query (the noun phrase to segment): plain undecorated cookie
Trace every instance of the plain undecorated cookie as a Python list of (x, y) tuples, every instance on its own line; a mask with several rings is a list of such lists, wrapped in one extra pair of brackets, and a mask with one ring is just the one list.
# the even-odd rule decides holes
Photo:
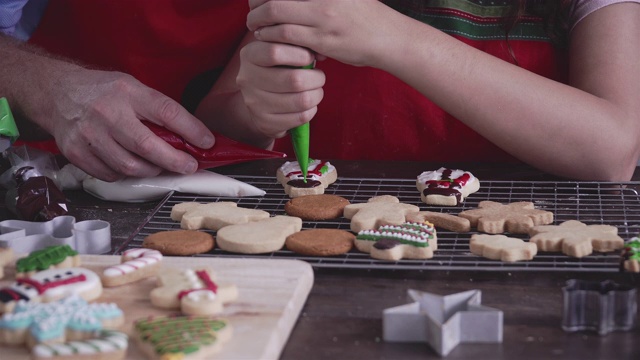
[(223, 227), (228, 225), (245, 223), (265, 219), (271, 215), (268, 212), (261, 210), (238, 207), (235, 202), (219, 202), (203, 204), (194, 202), (186, 202), (174, 205), (171, 212), (171, 219), (175, 221), (180, 221), (181, 228), (188, 230), (208, 229), (216, 231)]
[(177, 230), (173, 231), (161, 231), (150, 235), (145, 238), (142, 245), (145, 248), (157, 250), (164, 255), (183, 256), (198, 254), (207, 252), (213, 249), (215, 244), (213, 235), (201, 231), (193, 230)]
[(423, 222), (427, 221), (433, 224), (436, 228), (440, 228), (451, 231), (460, 233), (463, 232), (469, 232), (471, 229), (471, 225), (469, 220), (455, 215), (439, 212), (421, 211), (416, 213), (410, 213), (406, 215), (406, 220), (409, 222)]
[(410, 204), (400, 203), (398, 198), (390, 195), (383, 195), (370, 198), (367, 203), (349, 204), (344, 209), (344, 217), (351, 220), (350, 230), (357, 233), (363, 230), (367, 230), (376, 229), (384, 225), (400, 225), (406, 221), (406, 214), (420, 211), (420, 207)]
[(530, 233), (531, 237), (530, 242), (535, 243), (540, 251), (558, 252), (561, 251), (568, 256), (581, 257), (591, 254), (594, 250), (600, 252), (608, 252), (624, 248), (624, 240), (617, 235), (618, 230), (615, 226), (607, 225), (588, 225), (576, 220), (570, 220), (564, 222), (559, 225), (546, 225), (536, 226), (530, 229)]
[(311, 229), (301, 231), (288, 236), (285, 244), (288, 249), (299, 254), (311, 256), (332, 256), (344, 254), (348, 252), (352, 249), (355, 235), (347, 231), (336, 229)]
[(286, 213), (292, 216), (299, 217), (304, 220), (315, 221), (333, 219), (342, 217), (344, 208), (351, 203), (347, 199), (340, 196), (328, 194), (320, 194), (318, 195), (309, 195), (296, 197), (289, 200), (284, 207)]
[(530, 242), (526, 242), (517, 238), (508, 237), (504, 235), (473, 234), (471, 238), (470, 243), (470, 251), (474, 254), (494, 260), (500, 260), (504, 262), (514, 262), (524, 260), (531, 260), (537, 253), (537, 248), (535, 244)]
[(555, 215), (552, 212), (536, 209), (535, 210), (533, 202), (518, 202), (510, 203), (505, 205), (494, 201), (483, 201), (479, 203), (478, 208), (461, 212), (458, 216), (469, 219), (472, 227), (476, 227), (479, 231), (491, 234), (498, 234), (506, 232), (517, 234), (528, 234), (529, 230), (534, 226), (552, 224)]
[(224, 250), (229, 252), (251, 254), (267, 253), (279, 250), (284, 246), (287, 237), (292, 234), (301, 230), (302, 226), (302, 221), (300, 218), (291, 216), (276, 216), (264, 220), (242, 224), (226, 226), (217, 232), (217, 242), (219, 247)]

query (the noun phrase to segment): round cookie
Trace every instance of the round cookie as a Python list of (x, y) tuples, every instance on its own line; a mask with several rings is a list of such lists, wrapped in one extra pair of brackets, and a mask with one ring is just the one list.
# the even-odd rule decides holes
[(328, 194), (318, 194), (316, 195), (306, 195), (293, 198), (286, 203), (284, 207), (285, 211), (288, 215), (299, 217), (304, 220), (315, 221), (333, 219), (343, 216), (343, 208), (350, 204), (350, 203), (347, 199), (340, 196)]
[(161, 231), (150, 235), (145, 238), (142, 245), (143, 247), (160, 251), (164, 255), (172, 255), (181, 256), (198, 254), (207, 252), (214, 248), (215, 243), (213, 236), (205, 232), (193, 230), (176, 230), (174, 231)]
[(352, 232), (336, 229), (311, 229), (295, 233), (287, 237), (285, 244), (288, 249), (299, 254), (311, 256), (327, 256), (340, 255), (348, 252), (352, 249), (355, 236)]

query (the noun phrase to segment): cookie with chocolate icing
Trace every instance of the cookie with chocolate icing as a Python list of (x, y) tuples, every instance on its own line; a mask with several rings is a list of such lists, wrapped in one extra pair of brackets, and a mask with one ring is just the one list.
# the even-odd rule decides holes
[(332, 256), (344, 254), (348, 252), (352, 249), (355, 236), (352, 232), (336, 229), (311, 229), (301, 231), (288, 236), (285, 243), (287, 249), (299, 254), (311, 256)]
[(456, 206), (463, 202), (467, 196), (479, 190), (480, 184), (479, 180), (469, 172), (457, 169), (449, 169), (443, 167), (435, 171), (427, 171), (420, 174), (417, 178), (416, 185), (421, 194), (421, 200), (427, 204), (445, 206)]
[(334, 219), (342, 216), (345, 207), (351, 203), (347, 199), (340, 196), (328, 194), (319, 194), (317, 195), (308, 195), (292, 198), (284, 206), (285, 212), (289, 215), (299, 217), (304, 220), (314, 221)]
[(308, 172), (306, 182), (297, 161), (291, 162), (285, 162), (277, 171), (276, 177), (279, 183), (283, 185), (286, 194), (293, 198), (306, 195), (310, 195), (323, 194), (326, 187), (333, 183), (337, 180), (337, 172), (335, 167), (328, 162), (315, 159), (310, 161), (308, 167)]

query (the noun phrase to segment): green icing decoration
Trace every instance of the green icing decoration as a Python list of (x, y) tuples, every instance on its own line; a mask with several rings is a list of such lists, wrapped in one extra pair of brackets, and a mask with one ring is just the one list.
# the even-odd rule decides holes
[(205, 317), (197, 317), (175, 316), (174, 317), (158, 318), (151, 318), (138, 321), (135, 325), (136, 330), (140, 333), (142, 340), (152, 343), (157, 354), (190, 354), (199, 351), (201, 347), (213, 344), (217, 341), (216, 332), (226, 327), (226, 322)]
[[(307, 180), (309, 159), (309, 150), (310, 128), (309, 122), (304, 124), (290, 130), (290, 134), (295, 154), (303, 176), (303, 180), (306, 184)], [(314, 62), (306, 66), (303, 66), (302, 69), (312, 69), (316, 66)]]
[(19, 259), (16, 263), (16, 269), (18, 273), (21, 273), (33, 271), (39, 271), (47, 269), (53, 265), (56, 265), (64, 261), (67, 257), (79, 255), (79, 254), (68, 245), (60, 245), (56, 246), (50, 246), (46, 248), (32, 252), (27, 257)]
[[(433, 227), (422, 225), (424, 224), (410, 223), (407, 222), (397, 226), (383, 226), (376, 230), (365, 230), (358, 233), (355, 239), (376, 242), (384, 238), (397, 240), (402, 244), (418, 247), (429, 247), (428, 239), (433, 239)], [(419, 241), (406, 238), (408, 237), (414, 237), (423, 239), (425, 241)]]
[[(5, 150), (9, 147), (16, 141), (19, 136), (19, 132), (16, 125), (7, 100), (6, 98), (2, 97), (0, 100), (0, 141), (0, 145), (3, 148), (0, 148), (0, 152)], [(6, 138), (10, 139), (7, 142)]]

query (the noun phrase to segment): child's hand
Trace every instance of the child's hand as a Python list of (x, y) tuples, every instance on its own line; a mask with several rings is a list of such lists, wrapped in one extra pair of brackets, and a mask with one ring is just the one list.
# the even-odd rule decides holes
[(251, 114), (252, 128), (256, 132), (272, 138), (279, 138), (284, 136), (287, 130), (308, 122), (313, 118), (317, 111), (317, 106), (323, 98), (323, 88), (325, 81), (325, 76), (322, 71), (315, 69), (302, 69), (302, 67), (313, 62), (315, 57), (311, 51), (301, 47), (284, 44), (255, 41), (245, 46), (240, 53), (240, 68), (236, 81), (242, 93), (244, 101)]

